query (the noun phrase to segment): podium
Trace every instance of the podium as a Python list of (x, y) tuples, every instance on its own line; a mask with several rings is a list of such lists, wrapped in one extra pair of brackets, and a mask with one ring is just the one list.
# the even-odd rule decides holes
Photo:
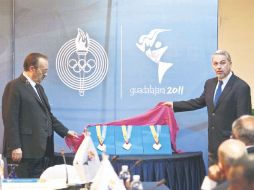
[[(102, 147), (105, 146), (106, 148), (106, 153), (110, 155), (119, 155), (117, 156), (126, 155), (171, 155), (172, 153), (170, 134), (169, 129), (167, 125), (155, 125), (151, 126), (91, 126), (87, 129), (90, 131), (92, 140), (94, 144), (97, 149), (98, 154), (102, 154)], [(128, 138), (125, 137), (128, 136)]]

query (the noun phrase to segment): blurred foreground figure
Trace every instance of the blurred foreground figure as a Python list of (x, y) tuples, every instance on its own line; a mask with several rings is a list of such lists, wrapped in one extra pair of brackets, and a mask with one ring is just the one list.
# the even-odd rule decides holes
[(229, 183), (228, 190), (254, 190), (254, 159), (253, 155), (249, 155), (247, 158), (243, 159), (240, 160), (235, 163), (233, 167), (231, 167), (230, 172), (229, 170), (228, 181)]

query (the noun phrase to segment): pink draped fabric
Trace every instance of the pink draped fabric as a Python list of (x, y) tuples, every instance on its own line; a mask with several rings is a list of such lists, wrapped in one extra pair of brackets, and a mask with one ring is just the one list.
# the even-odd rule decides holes
[[(158, 125), (167, 125), (169, 128), (171, 140), (171, 144), (173, 151), (178, 152), (179, 152), (176, 147), (176, 136), (179, 129), (175, 118), (173, 110), (168, 106), (162, 104), (165, 102), (161, 102), (158, 104), (153, 108), (147, 112), (143, 114), (127, 119), (119, 120), (111, 122), (105, 123), (93, 124), (89, 124), (87, 127), (99, 125), (113, 126), (132, 125), (133, 127), (137, 126)], [(75, 143), (73, 138), (67, 137), (66, 138), (66, 144), (75, 152), (76, 152), (79, 145), (82, 141), (84, 139), (80, 140), (75, 140)]]
[(65, 141), (67, 145), (72, 151), (76, 153), (85, 136), (82, 134), (83, 135), (79, 135), (78, 137), (67, 136), (65, 137)]

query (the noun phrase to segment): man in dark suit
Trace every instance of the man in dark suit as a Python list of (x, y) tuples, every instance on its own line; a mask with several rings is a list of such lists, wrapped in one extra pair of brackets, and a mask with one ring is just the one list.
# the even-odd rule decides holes
[(62, 137), (67, 135), (76, 136), (76, 133), (67, 129), (51, 112), (51, 108), (43, 88), (40, 84), (47, 74), (48, 68), (48, 59), (45, 55), (38, 53), (30, 53), (25, 59), (23, 67), (24, 67), (24, 71), (18, 78), (11, 81), (6, 85), (2, 99), (2, 113), (4, 125), (4, 154), (9, 162), (15, 162), (19, 164), (16, 170), (18, 177), (25, 178), (38, 178), (41, 174), (45, 166), (45, 158), (50, 157), (54, 154), (53, 135), (54, 131)]
[(244, 115), (242, 116), (236, 120), (234, 122), (232, 126), (232, 138), (237, 139), (243, 142), (246, 146), (247, 152), (250, 154), (254, 153), (254, 116), (248, 115)]
[(249, 114), (251, 113), (251, 101), (250, 88), (248, 84), (235, 75), (231, 70), (232, 63), (231, 58), (228, 52), (221, 50), (217, 50), (212, 56), (212, 66), (215, 72), (217, 77), (210, 79), (205, 82), (204, 90), (200, 97), (195, 99), (191, 99), (187, 101), (165, 102), (165, 105), (172, 106), (175, 112), (188, 111), (194, 110), (202, 108), (206, 106), (208, 111), (208, 134), (209, 166), (217, 162), (217, 151), (218, 147), (222, 142), (230, 137), (231, 133), (231, 128), (233, 121), (242, 115)]

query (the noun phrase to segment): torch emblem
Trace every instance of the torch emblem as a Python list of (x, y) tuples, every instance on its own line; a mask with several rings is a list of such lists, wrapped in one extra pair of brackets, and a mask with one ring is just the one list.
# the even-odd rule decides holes
[(85, 91), (93, 88), (100, 84), (104, 79), (107, 73), (108, 69), (108, 58), (106, 53), (103, 47), (97, 42), (89, 37), (88, 33), (83, 31), (78, 27), (78, 33), (75, 39), (72, 39), (68, 41), (62, 46), (58, 52), (56, 60), (56, 67), (57, 73), (62, 82), (67, 86), (75, 90), (78, 90), (80, 96), (84, 96)]

